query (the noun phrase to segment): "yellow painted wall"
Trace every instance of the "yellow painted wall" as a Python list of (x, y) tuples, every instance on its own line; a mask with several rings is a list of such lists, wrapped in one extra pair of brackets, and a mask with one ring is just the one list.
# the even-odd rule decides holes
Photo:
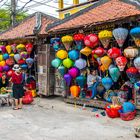
[(90, 6), (92, 4), (88, 4), (86, 5), (85, 5), (77, 7), (72, 8), (67, 10), (61, 11), (59, 13), (59, 18), (61, 19), (65, 18), (65, 14), (70, 13), (70, 15), (71, 15), (81, 10)]

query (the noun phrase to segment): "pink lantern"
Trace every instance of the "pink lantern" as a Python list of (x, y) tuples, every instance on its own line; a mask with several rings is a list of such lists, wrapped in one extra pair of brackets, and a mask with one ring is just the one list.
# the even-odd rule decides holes
[(13, 70), (9, 70), (7, 73), (7, 76), (10, 77), (11, 77), (14, 71)]
[(126, 57), (122, 56), (120, 56), (115, 59), (117, 60), (115, 60), (118, 67), (120, 71), (123, 71), (127, 63), (127, 61)]
[(75, 77), (79, 76), (80, 72), (78, 68), (72, 67), (74, 68), (71, 68), (68, 72), (72, 77), (73, 78), (77, 78)]
[(98, 55), (96, 56), (101, 57), (107, 52), (101, 47), (100, 47), (96, 48), (96, 49), (92, 51), (92, 55)]
[(13, 58), (10, 58), (6, 60), (6, 64), (10, 66), (14, 65), (14, 63), (15, 63)]
[(4, 46), (0, 46), (0, 48), (2, 52), (2, 53), (6, 53), (6, 47)]
[(114, 47), (108, 50), (108, 56), (111, 58), (116, 58), (120, 56), (121, 54), (121, 50), (118, 48)]
[(0, 72), (3, 72), (3, 68), (4, 67), (0, 66)]
[(87, 35), (84, 39), (84, 42), (86, 46), (93, 48), (98, 45), (99, 41), (98, 36), (95, 34), (91, 34)]

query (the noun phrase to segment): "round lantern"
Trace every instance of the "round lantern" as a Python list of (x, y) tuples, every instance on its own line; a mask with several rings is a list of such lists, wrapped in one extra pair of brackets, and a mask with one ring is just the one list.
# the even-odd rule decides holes
[(131, 82), (134, 83), (135, 83), (137, 79), (138, 71), (135, 67), (130, 67), (130, 68), (126, 70), (127, 75)]
[(52, 59), (51, 65), (56, 68), (58, 68), (62, 62), (60, 59), (56, 58), (53, 60)]
[(28, 65), (27, 64), (23, 64), (19, 67), (21, 67), (21, 69), (26, 70), (28, 69)]
[(14, 63), (15, 63), (13, 58), (10, 58), (6, 60), (6, 64), (10, 66), (14, 65)]
[(80, 52), (82, 54), (88, 57), (92, 52), (92, 50), (88, 47), (83, 48)]
[(95, 34), (91, 34), (87, 35), (84, 39), (84, 42), (86, 46), (93, 48), (98, 45), (99, 41), (98, 36)]
[(67, 68), (68, 68), (72, 67), (74, 63), (73, 62), (71, 59), (67, 58), (63, 60), (63, 65)]
[(59, 66), (58, 68), (58, 72), (62, 75), (60, 76), (64, 76), (64, 75), (66, 72), (66, 68), (63, 66)]
[(25, 50), (25, 45), (24, 44), (20, 44), (16, 46), (16, 48), (19, 52), (23, 50)]
[(10, 45), (7, 45), (6, 47), (6, 51), (8, 52), (9, 55), (11, 53), (12, 49)]
[(74, 67), (72, 68), (67, 72), (71, 75), (72, 78), (76, 78), (80, 73), (79, 69)]
[(31, 68), (34, 62), (34, 59), (32, 58), (28, 58), (27, 57), (26, 62), (28, 66), (28, 68)]
[(18, 62), (21, 58), (20, 54), (15, 54), (14, 57), (15, 61)]
[(102, 30), (104, 31), (100, 31), (98, 35), (99, 38), (101, 42), (104, 47), (104, 48), (108, 48), (110, 41), (112, 37), (112, 32), (107, 30)]
[(79, 97), (80, 91), (80, 90), (79, 86), (74, 85), (70, 87), (70, 91), (72, 96), (75, 97)]
[(4, 67), (0, 66), (0, 72), (3, 72), (3, 68)]
[(75, 34), (73, 37), (74, 40), (76, 44), (76, 48), (79, 50), (81, 50), (82, 49), (84, 45), (84, 41), (85, 35), (81, 33), (77, 33), (79, 34)]
[(111, 58), (107, 57), (109, 56), (105, 56), (101, 58), (101, 62), (105, 69), (106, 70), (108, 70), (109, 67), (112, 62)]
[(76, 82), (81, 88), (85, 88), (84, 87), (86, 83), (86, 77), (82, 75), (81, 75), (76, 78)]
[(79, 58), (79, 51), (75, 50), (71, 50), (68, 54), (69, 58), (73, 60), (75, 60)]
[(85, 59), (79, 58), (79, 59), (75, 61), (75, 65), (79, 70), (80, 68), (80, 70), (85, 68), (87, 64), (87, 63)]
[(27, 52), (25, 51), (24, 51), (20, 53), (20, 55), (22, 59), (26, 59), (28, 56)]
[(9, 58), (9, 54), (5, 53), (4, 55), (3, 53), (3, 59), (5, 60)]
[(28, 44), (27, 43), (25, 47), (27, 52), (29, 55), (30, 55), (33, 49), (33, 44), (29, 43)]
[(69, 86), (70, 86), (72, 78), (70, 74), (65, 74), (64, 77), (65, 82), (66, 80), (66, 85)]
[(2, 53), (6, 53), (6, 47), (4, 46), (0, 46), (0, 48), (2, 52)]
[(64, 50), (61, 50), (57, 51), (56, 55), (58, 58), (63, 60), (63, 59), (67, 58), (68, 55), (66, 51)]
[(134, 64), (137, 69), (139, 72), (140, 74), (140, 57), (138, 57), (134, 59)]
[(109, 49), (107, 54), (109, 54), (107, 55), (111, 58), (116, 58), (120, 56), (121, 54), (121, 50), (115, 47), (114, 47), (110, 49)]
[(3, 71), (9, 71), (10, 69), (11, 68), (7, 65), (6, 65), (4, 66), (3, 67)]
[(20, 65), (25, 64), (27, 62), (25, 60), (21, 59), (18, 61), (19, 66)]
[(61, 40), (62, 40), (62, 42), (66, 49), (68, 51), (70, 47), (71, 46), (73, 41), (73, 37), (72, 36), (66, 35), (67, 36), (63, 36)]
[(4, 60), (3, 59), (3, 55), (1, 53), (0, 55), (0, 61)]
[(123, 71), (127, 63), (127, 61), (126, 57), (122, 56), (118, 56), (120, 57), (117, 57), (115, 61), (120, 71)]
[(132, 59), (137, 56), (139, 52), (138, 53), (138, 49), (130, 46), (131, 47), (126, 47), (128, 48), (124, 49), (124, 56), (130, 59)]
[(14, 57), (14, 53), (12, 53), (8, 55), (11, 57)]
[(60, 47), (60, 43), (61, 39), (58, 37), (54, 37), (56, 38), (51, 38), (50, 42), (55, 51), (58, 51)]
[(7, 76), (10, 77), (11, 77), (14, 71), (13, 70), (9, 70), (7, 73)]
[(109, 77), (105, 77), (102, 79), (102, 83), (106, 90), (109, 90), (113, 84), (113, 82), (111, 78)]
[(5, 66), (6, 62), (5, 64), (5, 61), (1, 61), (0, 64), (0, 66)]
[(101, 47), (100, 47), (96, 48), (96, 49), (92, 51), (92, 55), (98, 55), (96, 56), (101, 57), (107, 52)]

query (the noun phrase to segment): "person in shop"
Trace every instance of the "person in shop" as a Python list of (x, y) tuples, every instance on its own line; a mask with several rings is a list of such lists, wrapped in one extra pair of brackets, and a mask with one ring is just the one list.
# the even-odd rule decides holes
[(22, 99), (24, 95), (24, 87), (23, 80), (24, 82), (22, 71), (21, 73), (21, 69), (19, 65), (17, 64), (15, 64), (13, 68), (14, 72), (12, 76), (11, 82), (12, 80), (13, 85), (12, 90), (13, 88), (13, 97), (15, 101), (15, 107), (13, 109), (15, 110), (22, 109)]
[(97, 87), (100, 81), (101, 81), (101, 77), (99, 75), (98, 77), (97, 70), (95, 68), (91, 68), (93, 69), (90, 69), (90, 72), (87, 76), (87, 82), (88, 90), (91, 90), (92, 91), (92, 95), (91, 98), (94, 98), (97, 94)]
[[(0, 79), (0, 88), (1, 92), (7, 92), (9, 90), (5, 89), (9, 86), (9, 81), (5, 73), (3, 73), (1, 78)], [(3, 105), (5, 105), (7, 102), (5, 98), (3, 98), (5, 97), (1, 98), (2, 104)]]

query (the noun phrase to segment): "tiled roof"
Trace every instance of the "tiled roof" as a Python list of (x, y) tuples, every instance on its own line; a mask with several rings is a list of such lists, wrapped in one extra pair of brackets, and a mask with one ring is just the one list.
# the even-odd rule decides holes
[(87, 25), (95, 25), (109, 21), (116, 21), (120, 19), (121, 19), (138, 15), (140, 15), (140, 5), (139, 7), (136, 3), (132, 3), (131, 0), (100, 0), (91, 6), (83, 10), (82, 10), (75, 14), (70, 16), (70, 17), (64, 19), (57, 22), (55, 22), (51, 25), (48, 26), (47, 29), (50, 33), (64, 30), (68, 30), (74, 28), (83, 27)]
[[(6, 31), (5, 31), (1, 33), (0, 34), (0, 40), (8, 40), (12, 39), (23, 38), (25, 37), (34, 35), (34, 30), (36, 23), (36, 13), (34, 13), (34, 14), (28, 17), (20, 23), (14, 27), (11, 28)], [(45, 28), (46, 30), (47, 25), (57, 20), (56, 19), (56, 18), (46, 15), (42, 13), (41, 14), (41, 26), (40, 30), (38, 34), (46, 34)]]

